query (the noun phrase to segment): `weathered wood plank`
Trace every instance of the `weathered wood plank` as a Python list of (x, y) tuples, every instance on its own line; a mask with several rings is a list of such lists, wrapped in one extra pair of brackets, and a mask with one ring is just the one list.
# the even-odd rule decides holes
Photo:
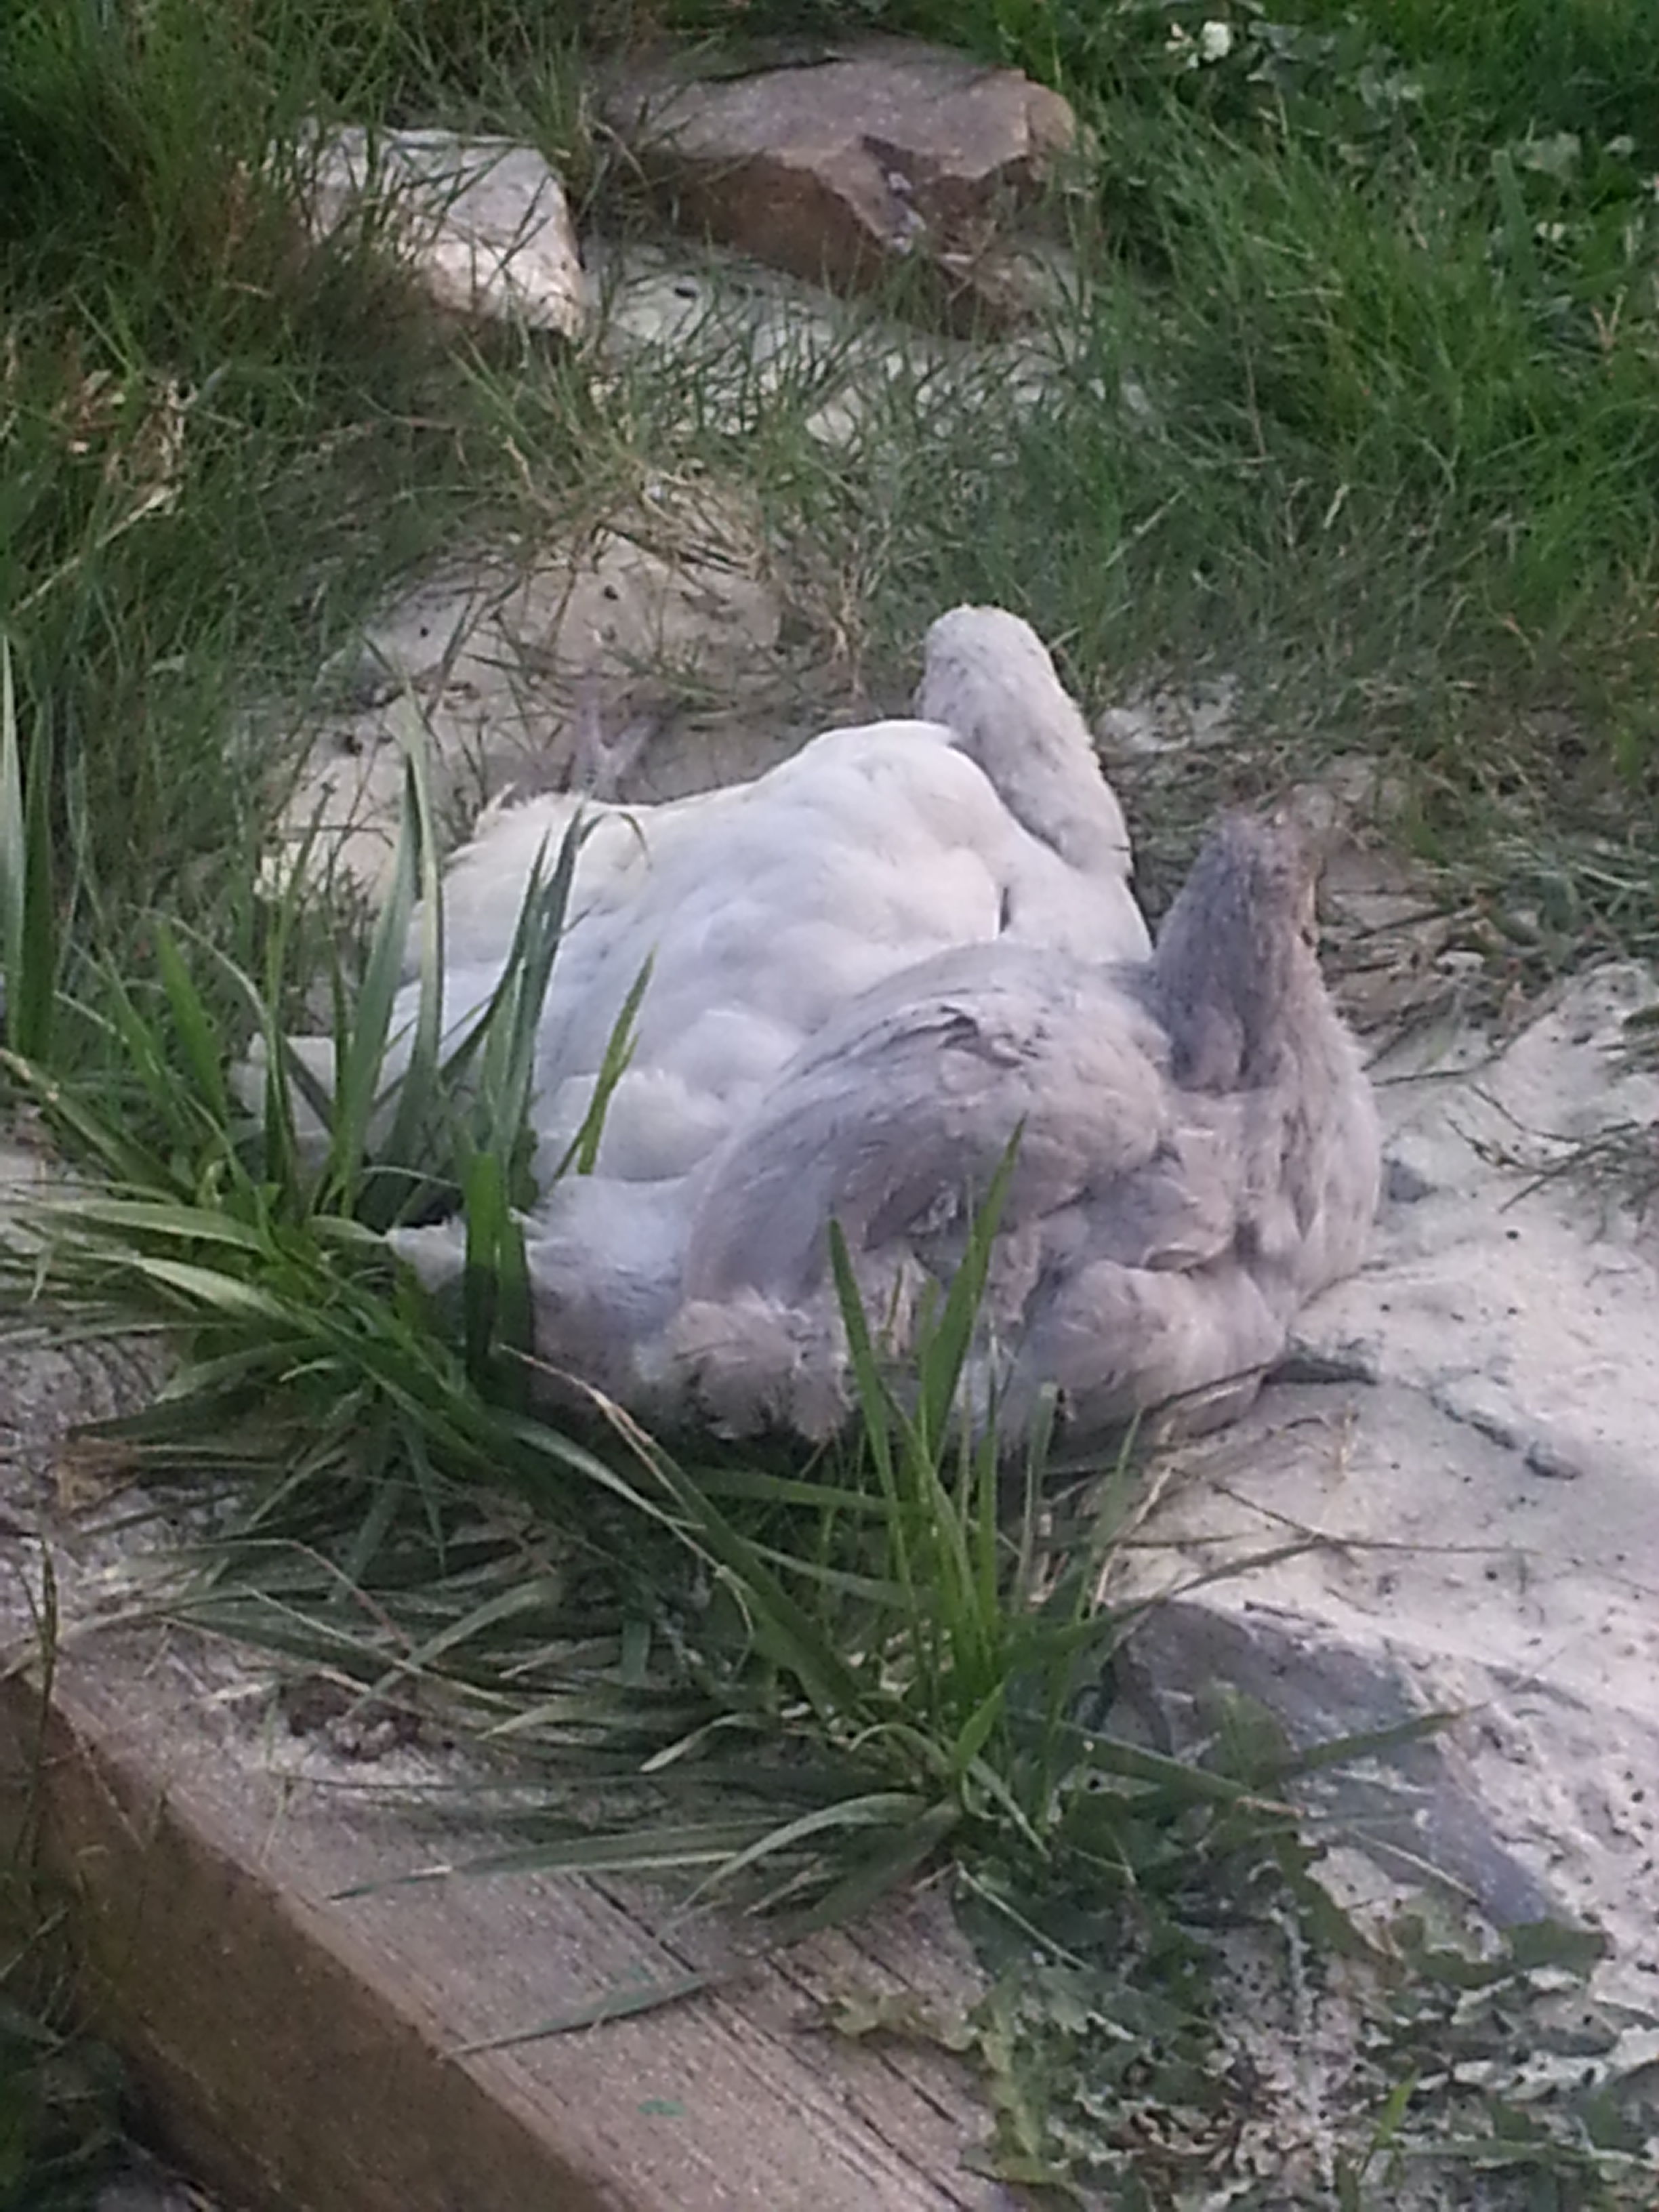
[[(428, 1849), (386, 1808), (278, 1770), (191, 1640), (125, 1633), (100, 1637), (60, 1661), (40, 1776), (46, 1866), (66, 1889), (93, 2021), (124, 2051), (181, 2156), (226, 2193), (284, 2212), (525, 2212), (531, 2207), (697, 2212), (752, 2206), (815, 2212), (986, 2212), (1012, 2199), (960, 2166), (985, 2123), (963, 2078), (943, 2060), (851, 2047), (806, 2024), (808, 1991), (921, 1984), (947, 1998), (971, 1992), (971, 1971), (925, 1908), (892, 1914), (872, 1939), (824, 1938), (782, 1964), (757, 1964), (720, 1990), (645, 2016), (501, 2051), (460, 2055), (460, 2048), (579, 2006), (639, 1974), (672, 1975), (689, 1952), (719, 1951), (717, 1933), (670, 1950), (654, 1940), (625, 1894), (577, 1880), (462, 1881), (340, 1901), (339, 1890), (408, 1867)], [(27, 1679), (15, 1674), (0, 1694), (0, 1755), (13, 1788), (27, 1786), (40, 1701)]]

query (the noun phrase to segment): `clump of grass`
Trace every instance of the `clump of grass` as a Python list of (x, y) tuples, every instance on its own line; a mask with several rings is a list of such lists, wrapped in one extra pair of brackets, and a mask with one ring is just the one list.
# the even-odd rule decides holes
[[(418, 1487), (438, 1432), (469, 1473), (489, 1465), (489, 1428), (476, 1390), (486, 1377), (516, 1399), (529, 1344), (528, 1285), (517, 1212), (531, 1199), (529, 1115), (537, 1034), (584, 830), (574, 823), (551, 866), (534, 867), (496, 989), (458, 1041), (441, 1033), (442, 916), (430, 793), (419, 756), (408, 762), (405, 817), (389, 892), (355, 975), (332, 969), (331, 1079), (325, 1082), (283, 1032), (314, 939), (302, 925), (312, 884), (305, 851), (289, 871), (258, 981), (222, 952), (149, 917), (156, 972), (146, 988), (106, 971), (98, 1006), (79, 1004), (60, 983), (64, 952), (42, 886), (52, 864), (37, 793), (49, 765), (40, 750), (23, 781), (9, 689), (0, 735), (0, 979), (11, 1020), (0, 1069), (99, 1188), (42, 1218), (10, 1255), (16, 1283), (27, 1283), (36, 1234), (85, 1288), (187, 1333), (193, 1356), (167, 1389), (162, 1427), (265, 1417), (283, 1450), (294, 1418), (307, 1437), (301, 1481), (321, 1471), (360, 1496), (395, 1467)], [(382, 1232), (403, 1219), (431, 1211), (465, 1212), (466, 1241), (459, 1357), (392, 1268)], [(131, 1077), (119, 1091), (22, 1048), (52, 1034), (54, 1020), (108, 1030)], [(642, 978), (619, 1017), (590, 1118), (596, 1127), (627, 1056)], [(394, 1028), (402, 961), (418, 898), (423, 915), (415, 1012), (405, 1029)], [(227, 1073), (252, 1038), (261, 1095), (257, 1113), (242, 1113)], [(592, 1139), (578, 1140), (578, 1164), (591, 1166)], [(205, 969), (219, 988), (213, 997), (197, 981)]]

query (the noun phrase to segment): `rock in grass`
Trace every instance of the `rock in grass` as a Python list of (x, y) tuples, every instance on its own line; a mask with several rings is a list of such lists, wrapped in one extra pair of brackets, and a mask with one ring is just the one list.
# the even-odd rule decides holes
[(313, 240), (330, 237), (371, 207), (388, 241), (406, 258), (435, 307), (465, 319), (513, 323), (573, 338), (582, 331), (589, 307), (586, 280), (563, 185), (538, 152), (504, 138), (465, 137), (437, 129), (371, 133), (352, 125), (319, 137), (306, 194), (307, 224)]
[(604, 101), (605, 120), (625, 143), (678, 222), (782, 269), (843, 291), (867, 289), (906, 264), (924, 270), (955, 321), (997, 326), (1016, 320), (1035, 303), (1041, 283), (1006, 233), (1007, 211), (1033, 198), (1077, 131), (1070, 104), (1012, 69), (990, 67), (947, 50), (893, 39), (830, 45), (788, 64), (711, 76), (685, 58), (635, 70), (613, 82)]

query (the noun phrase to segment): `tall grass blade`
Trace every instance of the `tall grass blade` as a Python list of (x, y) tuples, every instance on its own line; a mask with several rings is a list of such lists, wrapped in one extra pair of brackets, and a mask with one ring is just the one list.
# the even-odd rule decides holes
[(10, 641), (0, 635), (0, 951), (9, 1010), (14, 995), (21, 991), (27, 878), (27, 842)]
[(653, 972), (653, 962), (648, 957), (629, 989), (607, 1040), (591, 1103), (579, 1129), (559, 1164), (555, 1177), (556, 1182), (574, 1167), (575, 1173), (585, 1176), (594, 1173), (607, 1112), (614, 1093), (632, 1060), (636, 1041), (635, 1031), (638, 1012)]
[(459, 2057), (514, 2047), (528, 2042), (589, 2029), (606, 2022), (643, 2015), (717, 1987), (724, 1978), (710, 1972), (690, 1972), (671, 1978), (617, 1986), (582, 2004), (538, 2023), (534, 2027), (457, 2046), (453, 2055)]
[(990, 1263), (1024, 1132), (1023, 1124), (1014, 1132), (992, 1177), (972, 1225), (963, 1261), (953, 1278), (921, 1366), (918, 1419), (923, 1437), (933, 1444), (945, 1436), (957, 1405), (961, 1381), (971, 1348), (975, 1326), (981, 1311)]
[(23, 775), (10, 641), (0, 634), (0, 1015), (2, 1033), (15, 1052), (45, 1065), (50, 1058), (59, 965), (54, 902), (54, 872), (50, 808), (51, 765), (45, 718), (37, 719), (33, 751), (27, 780)]
[[(465, 1250), (464, 1288), (465, 1351), (469, 1374), (479, 1388), (489, 1388), (493, 1378), (507, 1381), (514, 1397), (522, 1405), (527, 1377), (522, 1358), (531, 1348), (530, 1286), (523, 1236), (511, 1212), (507, 1179), (510, 1168), (494, 1149), (476, 1155), (466, 1169), (464, 1181)], [(498, 1377), (494, 1363), (498, 1347), (521, 1355)]]
[[(402, 1164), (415, 1159), (424, 1116), (438, 1088), (443, 1012), (444, 917), (438, 860), (438, 842), (425, 747), (410, 745), (404, 758), (404, 790), (398, 881), (403, 884), (404, 840), (411, 847), (410, 870), (420, 902), (421, 922), (417, 1013), (406, 1073), (400, 1086), (384, 1154), (392, 1164)], [(400, 964), (407, 933), (407, 919), (397, 945)]]
[(380, 1091), (396, 1000), (400, 988), (404, 950), (417, 890), (422, 838), (418, 811), (405, 810), (396, 848), (391, 884), (374, 927), (364, 972), (348, 1027), (336, 1036), (336, 1089), (325, 1185), (331, 1202), (349, 1211), (350, 1199), (360, 1187)]
[(198, 1089), (211, 1128), (222, 1133), (231, 1126), (231, 1111), (224, 1071), (229, 1055), (226, 1040), (219, 1032), (182, 957), (174, 932), (164, 916), (156, 916), (154, 926), (155, 951), (163, 984), (190, 1073)]

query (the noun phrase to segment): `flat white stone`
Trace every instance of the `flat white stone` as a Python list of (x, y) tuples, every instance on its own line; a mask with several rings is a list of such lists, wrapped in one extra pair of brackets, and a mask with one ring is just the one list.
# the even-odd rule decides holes
[(775, 413), (798, 404), (805, 433), (832, 451), (855, 447), (864, 436), (879, 437), (889, 402), (914, 418), (919, 392), (936, 404), (975, 408), (975, 392), (994, 387), (1006, 420), (1006, 404), (1034, 408), (1054, 381), (1058, 364), (1051, 337), (1041, 329), (972, 343), (918, 330), (838, 300), (818, 287), (728, 251), (629, 241), (594, 241), (590, 252), (597, 297), (595, 318), (605, 356), (620, 365), (661, 366), (672, 385), (695, 386), (700, 410), (732, 433), (742, 434), (763, 408)]
[(563, 185), (538, 152), (504, 138), (466, 138), (440, 130), (393, 131), (375, 135), (351, 125), (318, 139), (307, 196), (307, 217), (313, 238), (330, 236), (372, 198), (434, 303), (447, 312), (576, 336), (587, 319), (587, 283)]

